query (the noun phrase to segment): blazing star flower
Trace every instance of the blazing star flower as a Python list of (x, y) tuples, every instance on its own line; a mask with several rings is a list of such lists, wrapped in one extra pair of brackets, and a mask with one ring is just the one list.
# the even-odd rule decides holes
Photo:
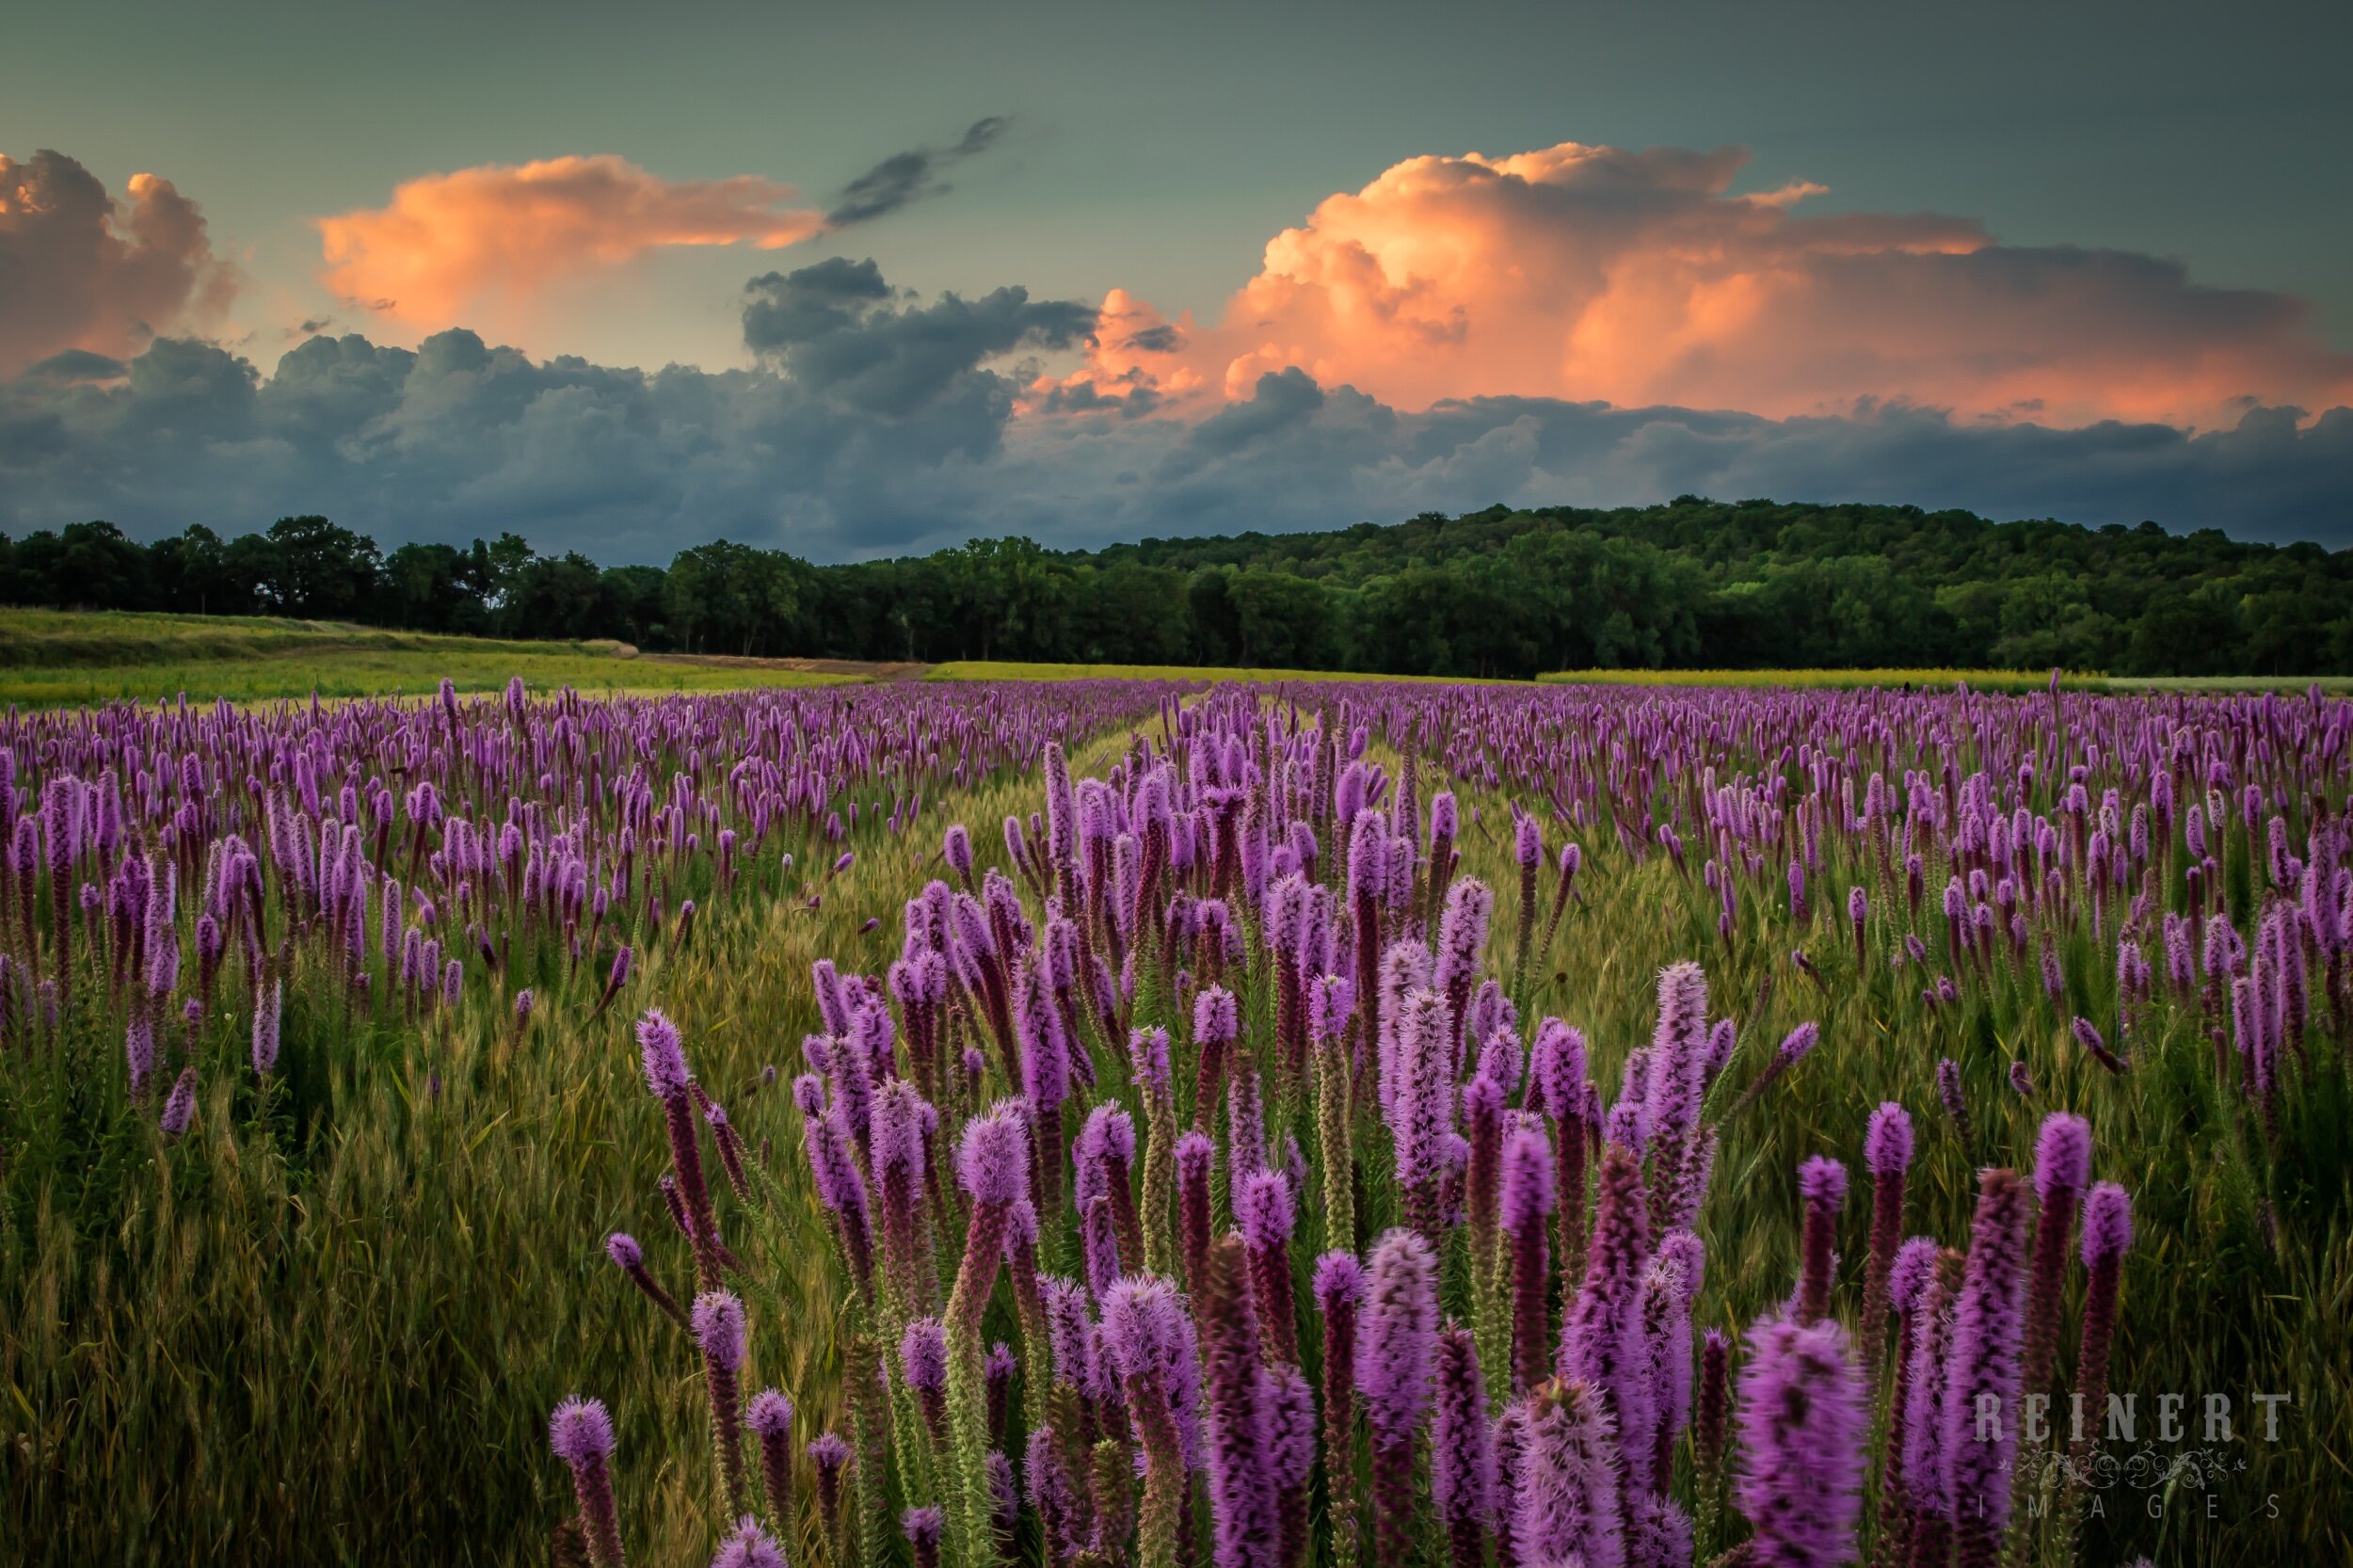
[(1742, 1464), (1734, 1498), (1754, 1532), (1752, 1548), (1758, 1561), (1782, 1568), (1845, 1563), (1854, 1560), (1864, 1464), (1863, 1441), (1869, 1421), (1843, 1328), (1832, 1320), (1806, 1324), (1770, 1317), (1752, 1328), (1737, 1401)]
[(550, 1437), (552, 1451), (569, 1467), (590, 1556), (597, 1568), (619, 1568), (624, 1560), (610, 1475), (615, 1441), (610, 1417), (601, 1400), (572, 1396), (558, 1403), (550, 1421)]

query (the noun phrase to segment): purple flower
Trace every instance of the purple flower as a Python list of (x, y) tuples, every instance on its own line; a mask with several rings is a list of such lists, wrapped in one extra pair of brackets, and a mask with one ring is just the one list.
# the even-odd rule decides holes
[(1209, 1405), (1210, 1448), (1209, 1487), (1218, 1568), (1276, 1568), (1278, 1521), (1270, 1481), (1267, 1423), (1262, 1402), (1258, 1343), (1246, 1257), (1240, 1240), (1228, 1236), (1211, 1249), (1203, 1301), (1202, 1342), (1204, 1388)]
[(2042, 1122), (2038, 1138), (2034, 1183), (2039, 1200), (2048, 1206), (2061, 1190), (2079, 1192), (2089, 1184), (2092, 1147), (2089, 1125), (2083, 1117), (2063, 1112), (2050, 1113)]
[(1801, 1249), (1802, 1273), (1798, 1310), (1798, 1321), (1810, 1324), (1827, 1314), (1833, 1272), (1836, 1220), (1846, 1195), (1848, 1177), (1844, 1164), (1833, 1159), (1817, 1155), (1802, 1161), (1798, 1175), (1804, 1210)]
[(598, 1568), (621, 1568), (623, 1558), (609, 1469), (615, 1443), (611, 1420), (602, 1401), (572, 1395), (557, 1404), (549, 1425), (552, 1449), (572, 1471), (576, 1497), (591, 1559)]
[(1922, 1236), (1907, 1239), (1898, 1247), (1889, 1272), (1888, 1295), (1890, 1306), (1896, 1312), (1907, 1315), (1913, 1313), (1933, 1272), (1940, 1245), (1934, 1238)]
[(1601, 1400), (1589, 1383), (1573, 1379), (1546, 1384), (1530, 1394), (1519, 1437), (1519, 1452), (1511, 1486), (1513, 1502), (1511, 1528), (1514, 1553), (1522, 1564), (1549, 1564), (1578, 1560), (1588, 1568), (1623, 1568), (1626, 1561), (1615, 1454)]
[(1907, 1173), (1913, 1152), (1913, 1133), (1909, 1114), (1898, 1103), (1885, 1101), (1872, 1113), (1865, 1140), (1865, 1162), (1872, 1174), (1874, 1190), (1870, 1237), (1865, 1271), (1861, 1344), (1865, 1382), (1876, 1379), (1884, 1344), (1890, 1281), (1902, 1231)]
[(2076, 1391), (2086, 1412), (2100, 1412), (2106, 1407), (2111, 1349), (2117, 1322), (2117, 1304), (2123, 1256), (2132, 1240), (2130, 1199), (2122, 1187), (2113, 1183), (2100, 1183), (2091, 1189), (2084, 1204), (2081, 1255), (2089, 1276), (2083, 1311)]
[(775, 1389), (765, 1389), (755, 1395), (745, 1407), (746, 1426), (763, 1439), (781, 1439), (789, 1435), (794, 1412), (789, 1397)]
[(1294, 1565), (1304, 1562), (1308, 1540), (1307, 1485), (1316, 1454), (1316, 1410), (1313, 1396), (1304, 1375), (1294, 1364), (1277, 1363), (1260, 1370), (1260, 1404), (1266, 1430), (1266, 1460), (1275, 1494), (1279, 1543), (1278, 1562)]
[(1530, 1053), (1529, 1086), (1531, 1107), (1562, 1121), (1580, 1113), (1587, 1072), (1586, 1043), (1580, 1032), (1553, 1016), (1540, 1020)]
[(1417, 1232), (1399, 1227), (1385, 1233), (1373, 1249), (1363, 1314), (1357, 1386), (1377, 1436), (1387, 1444), (1409, 1443), (1427, 1408), (1437, 1329), (1436, 1262), (1429, 1243)]
[(1170, 1039), (1166, 1030), (1158, 1028), (1139, 1028), (1132, 1031), (1129, 1039), (1129, 1051), (1134, 1076), (1137, 1081), (1156, 1093), (1166, 1093), (1172, 1083), (1169, 1056)]
[(1737, 1422), (1741, 1439), (1741, 1465), (1734, 1498), (1754, 1531), (1752, 1546), (1757, 1561), (1774, 1568), (1831, 1568), (1854, 1560), (1864, 1460), (1862, 1445), (1866, 1420), (1860, 1384), (1841, 1326), (1830, 1320), (1808, 1325), (1770, 1317), (1753, 1327), (1738, 1388)]
[(1957, 1304), (1942, 1403), (1943, 1448), (1948, 1481), (1945, 1493), (1960, 1535), (1961, 1560), (1967, 1568), (1982, 1568), (1994, 1560), (2010, 1515), (2010, 1470), (2017, 1436), (2026, 1201), (2023, 1183), (2010, 1169), (1982, 1171), (1964, 1281)]
[(198, 1068), (191, 1064), (183, 1069), (178, 1077), (163, 1109), (159, 1121), (160, 1130), (167, 1139), (176, 1139), (185, 1133), (193, 1118), (198, 1082)]
[(1247, 1245), (1256, 1251), (1280, 1252), (1288, 1246), (1294, 1223), (1292, 1193), (1287, 1177), (1279, 1173), (1262, 1168), (1245, 1178), (1235, 1205), (1237, 1218)]
[(909, 1322), (903, 1336), (900, 1353), (904, 1375), (909, 1387), (919, 1392), (945, 1390), (948, 1354), (944, 1329), (936, 1319), (923, 1318)]
[(646, 1080), (650, 1091), (658, 1097), (666, 1099), (685, 1095), (692, 1081), (678, 1029), (657, 1009), (649, 1009), (635, 1026)]
[(1540, 1126), (1517, 1128), (1506, 1137), (1502, 1147), (1499, 1212), (1507, 1247), (1513, 1352), (1511, 1369), (1515, 1389), (1525, 1390), (1543, 1379), (1548, 1351), (1548, 1261), (1545, 1222), (1555, 1206), (1555, 1167), (1552, 1150)]
[(1220, 986), (1209, 986), (1201, 991), (1194, 1000), (1193, 1030), (1195, 1044), (1203, 1046), (1228, 1044), (1239, 1037), (1239, 1007), (1233, 993)]
[(2088, 1019), (2078, 1016), (2072, 1020), (2071, 1031), (2078, 1045), (2106, 1070), (2113, 1074), (2122, 1074), (2128, 1064), (2107, 1046), (2099, 1030)]
[[(125, 1054), (129, 1091), (134, 1100), (144, 1099), (148, 1079), (153, 1072), (155, 1057), (153, 1022), (145, 1009), (135, 1007), (131, 1010), (125, 1032)], [(29, 825), (30, 818), (22, 819)]]
[(615, 1448), (615, 1437), (608, 1412), (600, 1400), (574, 1396), (560, 1401), (550, 1422), (551, 1447), (557, 1457), (575, 1468), (609, 1459)]
[(712, 1560), (711, 1568), (788, 1568), (786, 1556), (774, 1539), (749, 1515), (738, 1520), (737, 1528), (723, 1543)]
[(1405, 997), (1399, 1023), (1395, 1093), (1387, 1112), (1395, 1148), (1395, 1179), (1409, 1193), (1434, 1188), (1443, 1168), (1444, 1139), (1453, 1131), (1455, 1093), (1451, 1047), (1451, 1025), (1445, 999), (1433, 989), (1417, 988)]
[(2081, 1256), (2088, 1270), (2121, 1256), (2129, 1248), (2133, 1236), (2129, 1195), (2120, 1184), (2105, 1182), (2092, 1186), (2083, 1207)]
[(1106, 1196), (1096, 1196), (1084, 1207), (1081, 1216), (1081, 1239), (1088, 1288), (1098, 1299), (1122, 1274), (1120, 1248), (1110, 1199)]
[(1708, 999), (1705, 975), (1699, 965), (1684, 961), (1661, 969), (1657, 983), (1658, 1018), (1648, 1052), (1648, 1080), (1641, 1096), (1652, 1131), (1671, 1159), (1681, 1151), (1699, 1116), (1709, 1052), (1706, 1015)]
[(742, 1302), (729, 1291), (709, 1291), (696, 1297), (692, 1311), (692, 1325), (699, 1349), (706, 1359), (730, 1372), (740, 1370), (745, 1355), (745, 1317)]
[(1515, 1238), (1531, 1232), (1541, 1235), (1543, 1220), (1552, 1212), (1556, 1199), (1553, 1160), (1549, 1143), (1540, 1127), (1519, 1127), (1506, 1136), (1502, 1147), (1499, 1209), (1502, 1230)]
[(1246, 1177), (1235, 1205), (1248, 1252), (1257, 1311), (1274, 1360), (1286, 1362), (1297, 1361), (1295, 1312), (1288, 1248), (1295, 1218), (1290, 1179), (1283, 1173), (1262, 1169)]
[(1433, 1502), (1449, 1536), (1454, 1568), (1480, 1568), (1483, 1561), (1483, 1532), (1492, 1513), (1492, 1475), (1485, 1389), (1476, 1346), (1468, 1331), (1451, 1324), (1439, 1334), (1436, 1344), (1436, 1391), (1431, 1438)]
[(1557, 1369), (1562, 1379), (1581, 1379), (1604, 1400), (1625, 1451), (1647, 1455), (1656, 1429), (1646, 1368), (1648, 1352), (1641, 1327), (1639, 1296), (1641, 1276), (1648, 1260), (1647, 1207), (1636, 1156), (1619, 1144), (1606, 1144), (1597, 1182), (1596, 1212), (1584, 1281), (1564, 1316)]
[(901, 1515), (901, 1530), (910, 1544), (911, 1556), (919, 1568), (932, 1568), (938, 1561), (938, 1550), (944, 1528), (944, 1514), (938, 1507), (908, 1507)]
[(964, 1191), (978, 1204), (1008, 1207), (1029, 1194), (1027, 1134), (1019, 1116), (1001, 1105), (967, 1122), (960, 1140), (957, 1160), (958, 1179)]
[(1901, 1174), (1908, 1169), (1913, 1155), (1913, 1133), (1909, 1114), (1899, 1103), (1883, 1101), (1873, 1112), (1867, 1127), (1865, 1149), (1865, 1163), (1873, 1176), (1881, 1177)]
[(1936, 1079), (1940, 1100), (1963, 1141), (1967, 1141), (1970, 1134), (1970, 1119), (1958, 1064), (1951, 1058), (1940, 1059), (1936, 1068)]
[(1493, 890), (1478, 878), (1463, 878), (1449, 888), (1439, 925), (1433, 985), (1447, 1000), (1450, 1009), (1458, 1013), (1477, 972), (1487, 937), (1494, 904)]
[(2044, 1392), (2056, 1356), (2062, 1295), (2075, 1214), (2090, 1176), (2091, 1131), (2085, 1118), (2059, 1111), (2045, 1117), (2040, 1130), (2033, 1180), (2039, 1203), (2030, 1256), (2022, 1366), (2022, 1386), (2028, 1394)]
[(1194, 1131), (1180, 1136), (1174, 1148), (1179, 1215), (1179, 1236), (1188, 1284), (1197, 1292), (1207, 1283), (1204, 1272), (1210, 1238), (1210, 1180), (1215, 1156), (1215, 1144), (1205, 1133)]
[(1312, 1290), (1320, 1311), (1327, 1315), (1341, 1307), (1353, 1307), (1361, 1304), (1364, 1296), (1364, 1278), (1361, 1265), (1354, 1255), (1342, 1251), (1326, 1252), (1318, 1258), (1312, 1284)]
[(1059, 1011), (1044, 974), (1035, 965), (1021, 964), (1016, 977), (1016, 1023), (1021, 1049), (1022, 1090), (1041, 1112), (1056, 1110), (1068, 1098), (1070, 1090), (1070, 1048)]
[(252, 1026), (251, 1061), (256, 1073), (265, 1075), (274, 1069), (280, 1052), (280, 1016), (282, 1005), (282, 982), (274, 981), (265, 991), (257, 993), (255, 1014)]

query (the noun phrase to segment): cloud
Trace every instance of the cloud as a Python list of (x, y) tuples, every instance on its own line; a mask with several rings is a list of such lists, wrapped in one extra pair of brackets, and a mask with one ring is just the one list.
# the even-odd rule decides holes
[(797, 206), (793, 187), (755, 176), (670, 182), (610, 154), (553, 158), (514, 166), (483, 166), (424, 176), (397, 185), (388, 205), (319, 219), (328, 288), (356, 306), (411, 327), (433, 330), (462, 319), (504, 315), (552, 283), (629, 263), (657, 249), (744, 244), (776, 249), (808, 239), (824, 227), (819, 212)]
[(1097, 319), (1095, 308), (1076, 302), (1032, 300), (1025, 289), (1009, 286), (969, 302), (952, 292), (924, 307), (886, 284), (874, 262), (832, 259), (789, 274), (769, 273), (747, 283), (744, 325), (745, 346), (783, 366), (796, 385), (815, 395), (878, 416), (901, 420), (981, 388), (990, 402), (1012, 396), (1012, 385), (995, 373), (979, 369), (984, 361), (1024, 349), (1042, 353), (1069, 350), (1085, 344)]
[[(1816, 184), (1733, 195), (1746, 152), (1562, 145), (1505, 157), (1418, 157), (1395, 165), (1358, 191), (1333, 195), (1266, 245), (1260, 270), (1229, 300), (1214, 328), (1106, 335), (1090, 374), (1185, 381), (1246, 397), (1265, 372), (1295, 366), (1324, 385), (1352, 384), (1397, 407), (1422, 408), (1446, 398), (1507, 395), (1734, 408), (1780, 417), (1842, 412), (1894, 401), (1950, 409), (1961, 418), (2079, 425), (2108, 419), (2223, 427), (2252, 401), (2322, 408), (2353, 401), (2353, 357), (2329, 348), (2299, 301), (2279, 294), (2198, 285), (2178, 263), (2113, 250), (2001, 246), (1973, 220), (1929, 215), (1804, 215)], [(1105, 314), (1147, 314), (1149, 308), (1120, 295)]]
[(113, 357), (133, 352), (158, 331), (208, 328), (224, 312), (236, 287), (234, 272), (213, 254), (200, 211), (168, 181), (144, 172), (132, 175), (119, 202), (81, 163), (59, 152), (41, 149), (23, 163), (0, 152), (0, 377), (69, 349)]
[(991, 116), (974, 122), (955, 144), (946, 148), (919, 148), (887, 157), (845, 186), (826, 217), (828, 227), (837, 230), (879, 218), (917, 200), (945, 193), (951, 188), (940, 176), (941, 169), (984, 151), (1000, 138), (1010, 124), (1005, 117)]
[(542, 360), (455, 329), (401, 349), (353, 335), (303, 342), (266, 377), (228, 349), (165, 338), (126, 362), (63, 357), (0, 385), (0, 530), (13, 533), (101, 516), (149, 537), (198, 521), (239, 531), (291, 512), (321, 510), (390, 544), (421, 537), (459, 541), (511, 527), (547, 549), (582, 549), (605, 561), (664, 560), (684, 544), (724, 536), (826, 560), (920, 551), (1012, 531), (1064, 548), (1153, 536), (1327, 527), (1492, 504), (1629, 504), (1692, 492), (1965, 506), (1994, 516), (2223, 528), (2236, 536), (2353, 545), (2353, 410), (2256, 407), (2213, 431), (2122, 421), (2065, 429), (1889, 404), (1845, 415), (1783, 417), (1516, 396), (1445, 399), (1414, 410), (1293, 366), (1268, 373), (1204, 418), (1168, 417), (1146, 388), (1056, 383), (1031, 361), (1108, 337), (1120, 325), (1080, 303), (1033, 299), (1020, 289), (925, 300), (892, 287), (871, 262), (832, 261), (752, 280), (744, 302), (752, 370), (619, 370), (568, 357)]
[[(1112, 289), (1098, 306), (1005, 289), (924, 297), (893, 286), (873, 262), (837, 258), (751, 278), (739, 300), (749, 369), (639, 371), (530, 355), (458, 328), (393, 347), (355, 333), (299, 342), (266, 377), (248, 358), (193, 335), (228, 292), (193, 204), (144, 176), (120, 207), (70, 158), (0, 166), (0, 523), (9, 533), (104, 516), (147, 537), (200, 521), (233, 531), (316, 509), (392, 543), (515, 531), (610, 561), (664, 560), (683, 544), (724, 535), (825, 560), (920, 550), (1012, 531), (1066, 547), (1146, 536), (1329, 527), (1490, 504), (1634, 504), (1688, 492), (1964, 506), (1996, 517), (2050, 516), (2353, 546), (2353, 380), (2283, 296), (2198, 287), (2172, 264), (2122, 253), (2002, 247), (1964, 219), (1801, 213), (1816, 187), (1732, 196), (1742, 154), (1565, 147), (1512, 158), (1414, 159), (1274, 239), (1260, 271), (1209, 324)], [(554, 281), (677, 245), (790, 246), (827, 222), (766, 180), (667, 183), (614, 157), (460, 171), (403, 184), (390, 206), (323, 224), (347, 296), (414, 328), (499, 310)], [(870, 184), (869, 202), (913, 200), (997, 134), (986, 120), (901, 184)]]

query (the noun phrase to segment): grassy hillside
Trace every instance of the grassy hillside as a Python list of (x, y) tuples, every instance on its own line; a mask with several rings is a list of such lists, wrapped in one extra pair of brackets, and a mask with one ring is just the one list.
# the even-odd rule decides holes
[(247, 700), (428, 693), (446, 678), (462, 692), (493, 691), (519, 675), (536, 690), (569, 685), (584, 692), (667, 692), (828, 684), (856, 680), (856, 675), (772, 664), (710, 664), (641, 658), (624, 643), (499, 640), (396, 632), (334, 622), (142, 613), (0, 610), (0, 702), (37, 707), (174, 698)]

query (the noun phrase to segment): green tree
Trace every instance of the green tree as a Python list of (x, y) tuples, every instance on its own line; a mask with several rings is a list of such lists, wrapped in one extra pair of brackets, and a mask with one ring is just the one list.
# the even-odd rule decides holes
[(381, 562), (375, 541), (317, 515), (280, 519), (266, 534), (276, 552), (276, 574), (265, 591), (280, 613), (305, 619), (379, 619), (378, 589)]

